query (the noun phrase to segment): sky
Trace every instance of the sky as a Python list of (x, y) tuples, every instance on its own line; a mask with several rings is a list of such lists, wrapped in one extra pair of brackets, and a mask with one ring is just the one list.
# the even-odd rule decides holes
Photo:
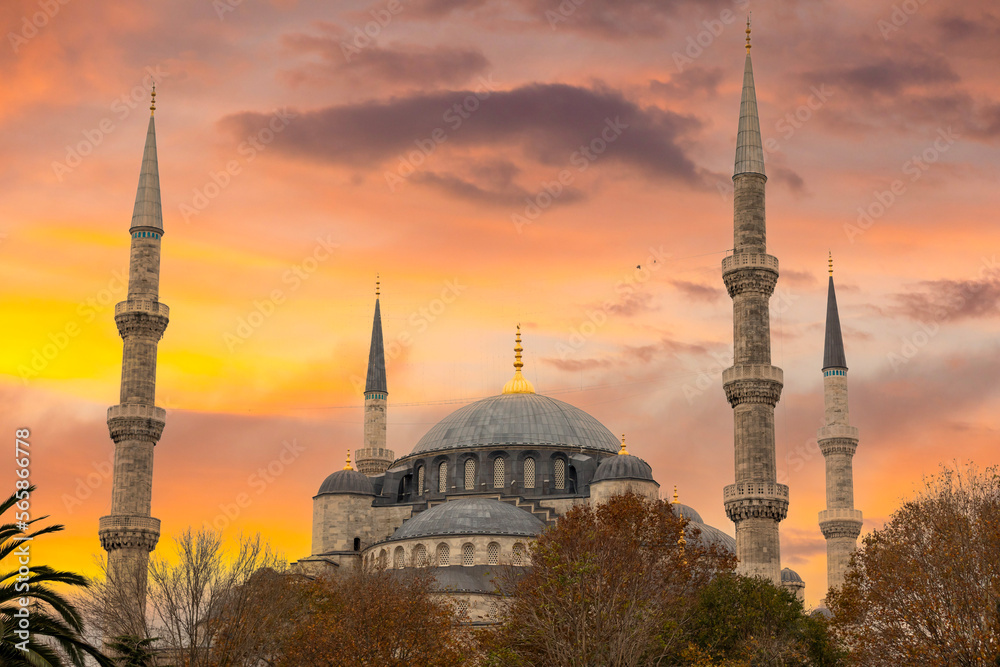
[(1, 5), (0, 135), (0, 389), (3, 432), (30, 429), (33, 511), (67, 527), (35, 546), (37, 560), (93, 574), (98, 518), (110, 511), (112, 445), (105, 422), (107, 406), (117, 403), (122, 349), (112, 312), (126, 292), (130, 221), (154, 81), (164, 228), (160, 298), (172, 311), (158, 357), (157, 404), (167, 410), (167, 425), (155, 453), (153, 512), (163, 525), (160, 552), (185, 528), (221, 528), (229, 539), (259, 531), (291, 561), (310, 554), (312, 495), (362, 439), (362, 390), (378, 273), (387, 354), (389, 447), (402, 457), (437, 420), (475, 399), (497, 394), (512, 374), (514, 325), (522, 325), (525, 373), (539, 391), (591, 412), (650, 464), (665, 496), (677, 492), (711, 524), (733, 534), (722, 504), (722, 487), (734, 480), (732, 416), (720, 380), (732, 357), (732, 310), (719, 263), (732, 246), (732, 173), (744, 57), (745, 17), (752, 9), (754, 70), (767, 165), (768, 252), (780, 260), (780, 278), (771, 305), (772, 360), (786, 378), (776, 413), (778, 477), (790, 487), (789, 517), (781, 524), (782, 563), (801, 573), (810, 606), (825, 594), (825, 545), (816, 520), (825, 503), (824, 462), (814, 440), (823, 415), (821, 375), (828, 251), (833, 257), (849, 372), (851, 420), (862, 435), (854, 462), (856, 507), (865, 513), (864, 533), (876, 529), (943, 464), (1000, 465), (998, 324), (1000, 227), (996, 225), (1000, 96), (994, 70), (1000, 54), (1000, 12), (989, 2), (747, 0), (388, 0), (131, 3), (9, 0)]

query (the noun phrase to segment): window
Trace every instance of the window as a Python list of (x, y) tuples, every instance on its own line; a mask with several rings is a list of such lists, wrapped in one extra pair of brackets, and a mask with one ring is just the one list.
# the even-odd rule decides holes
[(420, 567), (424, 567), (428, 565), (427, 558), (427, 550), (425, 545), (419, 544), (414, 550), (412, 561), (415, 566)]
[(417, 474), (417, 484), (416, 495), (422, 495), (424, 488), (424, 478), (425, 474), (424, 470), (424, 466), (421, 465), (418, 469)]
[(437, 563), (439, 567), (445, 567), (450, 565), (450, 549), (448, 545), (444, 543), (440, 543), (437, 548)]
[(360, 538), (356, 537), (353, 542), (353, 550), (357, 552), (361, 550), (361, 543)]
[(464, 480), (465, 484), (464, 488), (467, 490), (475, 490), (475, 460), (470, 458), (465, 461), (465, 478)]
[(501, 457), (498, 456), (494, 461), (494, 472), (493, 487), (496, 489), (502, 489), (505, 485), (505, 460)]
[(535, 459), (531, 457), (527, 457), (524, 462), (523, 487), (529, 489), (535, 488)]
[(498, 619), (500, 615), (499, 610), (499, 606), (498, 602), (494, 601), (490, 603), (489, 612), (489, 617), (492, 619)]
[(405, 559), (405, 553), (403, 547), (400, 546), (395, 549), (393, 566), (397, 569), (401, 569), (404, 567)]
[(554, 468), (555, 488), (560, 490), (565, 488), (565, 460), (561, 459), (556, 459), (554, 462)]
[(516, 566), (520, 566), (524, 565), (524, 545), (521, 543), (516, 543), (513, 545), (512, 556), (512, 564)]
[(499, 565), (500, 549), (500, 545), (496, 542), (491, 542), (488, 546), (488, 565)]
[(457, 608), (457, 615), (460, 617), (464, 617), (468, 615), (469, 609), (469, 602), (466, 598), (458, 601)]
[(382, 549), (379, 554), (378, 563), (379, 568), (385, 568), (387, 564), (387, 553), (385, 549)]
[(438, 489), (440, 493), (447, 493), (447, 462), (441, 462), (439, 466), (438, 481)]
[(475, 549), (473, 543), (465, 543), (462, 548), (462, 566), (470, 566), (474, 565), (475, 553)]

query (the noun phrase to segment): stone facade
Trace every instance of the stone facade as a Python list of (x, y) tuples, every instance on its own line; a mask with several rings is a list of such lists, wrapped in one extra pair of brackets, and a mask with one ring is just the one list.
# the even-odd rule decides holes
[(596, 506), (605, 502), (614, 496), (631, 492), (653, 501), (659, 499), (659, 485), (656, 481), (642, 480), (620, 479), (622, 480), (608, 480), (591, 483), (589, 503)]

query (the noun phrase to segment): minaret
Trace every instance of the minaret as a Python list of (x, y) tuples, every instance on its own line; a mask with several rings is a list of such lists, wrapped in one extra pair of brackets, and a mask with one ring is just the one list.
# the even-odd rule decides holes
[(724, 504), (728, 516), (735, 524), (739, 574), (764, 577), (780, 585), (779, 522), (786, 517), (788, 505), (788, 487), (776, 482), (774, 412), (783, 384), (782, 370), (771, 365), (769, 321), (769, 301), (778, 277), (778, 259), (766, 253), (764, 161), (750, 54), (750, 26), (748, 18), (745, 66), (734, 172), (734, 251), (722, 261), (723, 280), (733, 301), (734, 335), (734, 365), (723, 372), (723, 383), (727, 397), (734, 410), (735, 440), (735, 483), (724, 488)]
[(363, 447), (355, 451), (358, 471), (367, 475), (378, 475), (384, 473), (395, 459), (394, 452), (386, 448), (386, 417), (387, 395), (384, 349), (379, 299), (380, 293), (380, 281), (377, 276), (376, 285), (376, 300), (365, 391), (364, 428), (364, 438)]
[(824, 383), (825, 425), (818, 430), (818, 443), (826, 463), (826, 510), (819, 512), (819, 524), (827, 543), (828, 588), (840, 587), (862, 526), (862, 512), (854, 508), (852, 460), (858, 444), (858, 429), (849, 424), (847, 368), (833, 278), (832, 253), (829, 260), (829, 282), (823, 369)]
[(111, 512), (99, 520), (99, 536), (102, 546), (108, 553), (108, 576), (125, 598), (137, 602), (139, 611), (144, 610), (146, 570), (149, 554), (158, 542), (161, 521), (150, 516), (154, 447), (161, 435), (165, 422), (165, 410), (155, 406), (157, 347), (168, 323), (169, 308), (158, 300), (161, 238), (163, 231), (154, 120), (155, 87), (130, 231), (131, 237), (130, 265), (127, 299), (115, 306), (115, 323), (124, 342), (120, 396), (120, 404), (109, 408), (107, 423), (115, 448)]

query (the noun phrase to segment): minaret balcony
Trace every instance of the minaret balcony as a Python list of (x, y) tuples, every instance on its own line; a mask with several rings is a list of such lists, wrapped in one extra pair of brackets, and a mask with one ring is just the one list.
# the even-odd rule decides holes
[(845, 424), (830, 424), (819, 428), (817, 434), (818, 440), (837, 439), (850, 439), (855, 441), (859, 439), (859, 428)]
[(741, 252), (726, 256), (722, 261), (722, 271), (723, 275), (740, 269), (749, 268), (759, 268), (768, 269), (778, 273), (779, 265), (777, 258), (768, 254), (762, 253), (755, 253)]
[(853, 509), (832, 509), (821, 511), (818, 515), (820, 529), (826, 539), (839, 538), (845, 538), (856, 539), (860, 534), (863, 522), (862, 511)]
[(142, 299), (130, 299), (119, 303), (115, 307), (115, 315), (128, 312), (140, 312), (154, 314), (169, 319), (169, 307), (166, 305), (157, 301)]
[(152, 517), (133, 515), (112, 515), (99, 518), (99, 537), (104, 549), (110, 551), (114, 549), (129, 548), (143, 548), (151, 552), (159, 539), (160, 531), (160, 520)]
[(116, 443), (124, 441), (133, 440), (155, 443), (159, 440), (165, 425), (165, 410), (159, 407), (137, 404), (122, 404), (113, 406), (108, 409), (108, 425), (110, 436)]
[(746, 379), (761, 380), (768, 380), (783, 385), (783, 369), (767, 364), (741, 364), (725, 369), (722, 376), (724, 385), (740, 380)]
[(161, 422), (165, 422), (165, 409), (159, 407), (153, 406), (134, 404), (121, 404), (109, 407), (107, 415), (108, 420), (119, 418), (143, 418)]
[(744, 482), (724, 486), (724, 504), (727, 515), (732, 521), (737, 522), (752, 518), (764, 518), (776, 521), (781, 521), (786, 517), (789, 501), (789, 491), (787, 485), (768, 482)]

